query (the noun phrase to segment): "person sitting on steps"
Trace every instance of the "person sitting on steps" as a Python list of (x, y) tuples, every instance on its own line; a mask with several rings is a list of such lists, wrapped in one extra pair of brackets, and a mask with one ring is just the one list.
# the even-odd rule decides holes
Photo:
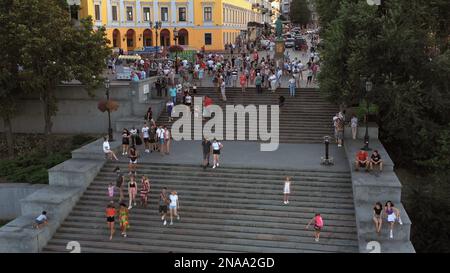
[(361, 168), (365, 168), (367, 172), (369, 169), (369, 165), (370, 163), (368, 159), (368, 155), (367, 151), (361, 150), (359, 150), (356, 156), (355, 165), (355, 170), (358, 171), (359, 171), (360, 166)]
[(372, 171), (374, 167), (375, 166), (379, 166), (380, 173), (381, 171), (382, 173), (383, 164), (383, 160), (382, 162), (381, 157), (377, 150), (374, 150), (374, 151), (371, 156), (370, 163), (370, 170)]

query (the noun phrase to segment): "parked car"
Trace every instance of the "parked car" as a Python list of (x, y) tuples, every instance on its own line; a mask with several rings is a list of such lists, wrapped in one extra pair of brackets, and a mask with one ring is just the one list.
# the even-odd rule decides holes
[(293, 38), (287, 38), (285, 41), (285, 47), (287, 48), (291, 48), (295, 46), (295, 39)]
[(294, 48), (296, 50), (301, 50), (303, 48), (307, 47), (307, 43), (305, 39), (301, 38), (302, 39), (295, 39)]

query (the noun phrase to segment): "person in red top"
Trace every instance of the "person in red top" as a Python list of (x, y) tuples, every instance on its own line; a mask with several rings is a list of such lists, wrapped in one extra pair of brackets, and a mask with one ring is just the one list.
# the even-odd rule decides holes
[(210, 113), (208, 108), (207, 110), (207, 107), (213, 104), (213, 100), (210, 97), (206, 96), (205, 95), (203, 102), (203, 119), (204, 121), (205, 117), (210, 117)]
[(106, 209), (106, 211), (107, 223), (110, 230), (110, 238), (108, 239), (112, 240), (112, 238), (115, 232), (114, 224), (116, 212), (115, 208), (113, 204), (113, 201), (111, 201), (108, 205)]
[(242, 73), (240, 77), (240, 84), (242, 88), (242, 92), (244, 93), (246, 88), (247, 82), (247, 78), (245, 74), (246, 73)]
[(358, 171), (360, 167), (366, 169), (367, 172), (369, 167), (368, 152), (363, 150), (359, 150), (356, 155), (355, 166), (355, 170)]

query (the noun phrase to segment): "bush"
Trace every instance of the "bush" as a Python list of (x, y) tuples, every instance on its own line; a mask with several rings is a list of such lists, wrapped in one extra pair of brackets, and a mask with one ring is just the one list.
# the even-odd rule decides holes
[(76, 135), (72, 138), (72, 142), (71, 142), (73, 150), (74, 149), (79, 148), (79, 147), (84, 145), (88, 143), (89, 142), (94, 141), (96, 138), (94, 136), (86, 135), (78, 134), (80, 135)]
[(32, 141), (30, 142), (20, 141), (21, 145), (34, 148), (30, 150), (22, 152), (16, 159), (10, 160), (0, 160), (0, 177), (4, 177), (8, 182), (31, 183), (48, 183), (48, 172), (47, 170), (71, 158), (71, 151), (80, 147), (96, 139), (95, 136), (79, 134), (72, 137), (62, 136), (54, 136), (54, 146), (53, 148), (55, 152), (49, 153), (45, 152), (45, 142), (41, 139), (46, 136), (39, 135), (31, 137), (27, 134), (24, 138)]

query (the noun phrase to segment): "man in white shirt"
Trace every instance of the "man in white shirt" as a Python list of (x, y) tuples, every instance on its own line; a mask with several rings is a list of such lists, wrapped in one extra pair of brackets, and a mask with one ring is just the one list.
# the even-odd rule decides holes
[(281, 83), (282, 71), (280, 68), (278, 68), (276, 74), (278, 85), (278, 87), (281, 87)]
[(276, 90), (277, 86), (277, 76), (274, 74), (272, 74), (268, 79), (269, 82), (270, 80), (271, 90), (272, 88), (272, 92), (273, 94)]
[(333, 118), (334, 134), (335, 134), (336, 144), (337, 142), (337, 124), (339, 117), (339, 113), (337, 113)]
[(165, 131), (162, 126), (159, 126), (159, 127), (156, 132), (158, 139), (159, 147), (161, 155), (164, 155), (165, 153)]
[(192, 103), (192, 98), (190, 94), (191, 93), (187, 93), (186, 97), (185, 98), (185, 104), (190, 107)]
[(148, 153), (150, 152), (149, 146), (150, 136), (149, 131), (150, 133), (150, 128), (148, 127), (146, 121), (142, 129), (142, 135), (144, 142), (145, 152)]

